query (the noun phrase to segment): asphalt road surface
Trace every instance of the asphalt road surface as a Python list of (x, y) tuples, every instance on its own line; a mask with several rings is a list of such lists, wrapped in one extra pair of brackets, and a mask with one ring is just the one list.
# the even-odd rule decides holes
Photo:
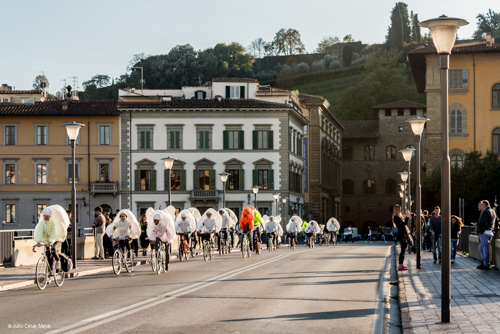
[(249, 259), (243, 259), (239, 250), (225, 256), (215, 255), (214, 260), (206, 262), (199, 256), (186, 262), (172, 259), (169, 273), (154, 274), (149, 265), (137, 266), (132, 274), (125, 273), (115, 276), (112, 272), (86, 276), (74, 279), (67, 279), (62, 287), (57, 287), (51, 282), (43, 292), (34, 287), (9, 291), (0, 294), (0, 333), (152, 333), (301, 333), (377, 333), (383, 311), (383, 299), (379, 294), (380, 275), (386, 269), (389, 250), (388, 244), (343, 243), (336, 247), (316, 246), (313, 250), (299, 244), (296, 250), (282, 248), (270, 253), (264, 249), (261, 255), (254, 255)]

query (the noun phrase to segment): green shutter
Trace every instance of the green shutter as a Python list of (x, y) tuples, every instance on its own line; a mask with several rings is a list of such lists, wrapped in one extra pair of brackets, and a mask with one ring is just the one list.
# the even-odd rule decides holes
[(239, 133), (238, 137), (239, 139), (239, 149), (244, 149), (244, 131), (240, 130)]
[(175, 144), (173, 148), (178, 149), (180, 149), (180, 131), (176, 131), (174, 132), (175, 134)]
[[(230, 178), (232, 178), (232, 173), (228, 178), (225, 184), (225, 188), (227, 192), (229, 189)], [(230, 172), (226, 169), (225, 168), (224, 172), (228, 173)]]
[(252, 183), (251, 187), (258, 185), (258, 171), (259, 170), (255, 169), (253, 171), (253, 185)]
[(199, 145), (198, 148), (201, 149), (203, 148), (203, 131), (199, 131), (198, 134)]
[(169, 149), (173, 149), (174, 147), (174, 131), (170, 131), (169, 134), (169, 141), (168, 145)]
[(199, 173), (197, 169), (193, 170), (193, 190), (199, 190)]
[(151, 191), (156, 191), (156, 186), (157, 182), (156, 177), (156, 170), (152, 170), (151, 173)]
[(244, 174), (245, 170), (244, 169), (240, 169), (239, 172), (239, 189), (237, 190), (244, 190), (245, 188), (244, 184), (245, 179)]
[(134, 171), (135, 177), (135, 189), (133, 190), (138, 191), (140, 190), (140, 170), (136, 170)]
[(258, 148), (258, 131), (254, 130), (253, 131), (253, 148), (254, 150)]
[(210, 190), (215, 190), (216, 188), (216, 177), (215, 172), (217, 171), (213, 170), (210, 170)]
[(268, 171), (269, 175), (268, 173), (269, 190), (274, 190), (274, 171), (275, 170), (271, 169)]
[(185, 191), (186, 189), (186, 170), (181, 170), (181, 182), (180, 186), (182, 191)]
[(230, 99), (230, 86), (226, 86), (226, 99)]
[(168, 191), (168, 170), (164, 169), (164, 187), (165, 191)]
[(211, 147), (210, 140), (210, 133), (209, 131), (205, 131), (205, 147), (203, 148), (208, 149), (212, 148)]
[(223, 132), (223, 149), (228, 149), (228, 132), (229, 131), (225, 130)]
[(241, 86), (240, 89), (240, 99), (245, 99), (245, 86)]
[(145, 136), (144, 131), (140, 131), (140, 138), (139, 147), (140, 149), (144, 148)]
[(145, 147), (146, 149), (150, 149), (152, 148), (151, 141), (151, 132), (149, 131), (145, 131)]
[(268, 131), (268, 147), (269, 149), (273, 149), (273, 131)]

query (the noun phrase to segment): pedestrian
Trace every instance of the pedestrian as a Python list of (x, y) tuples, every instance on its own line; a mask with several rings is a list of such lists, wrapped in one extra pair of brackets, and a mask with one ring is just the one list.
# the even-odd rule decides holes
[(460, 235), (463, 224), (462, 220), (458, 217), (452, 214), (451, 219), (451, 263), (453, 264), (455, 261), (456, 254), (459, 241), (459, 235)]
[(385, 233), (384, 227), (380, 225), (379, 227), (379, 231), (380, 239), (384, 241), (384, 243), (387, 243)]
[(429, 228), (431, 232), (432, 236), (432, 241), (433, 261), (435, 264), (438, 259), (441, 265), (441, 243), (442, 239), (441, 222), (440, 207), (436, 206), (434, 209), (434, 216), (431, 217), (429, 223)]
[(423, 237), (423, 250), (428, 250), (428, 252), (432, 252), (431, 239), (431, 233), (429, 229), (429, 215), (428, 210), (423, 210), (424, 220)]
[(368, 226), (368, 230), (367, 237), (365, 241), (367, 243), (369, 240), (371, 244), (372, 242), (372, 231), (370, 226)]
[(106, 220), (103, 214), (102, 215), (103, 209), (99, 206), (95, 208), (95, 217), (93, 225), (95, 238), (94, 242), (95, 244), (95, 256), (91, 259), (98, 259), (103, 260), (105, 255), (104, 250), (103, 239), (103, 235), (105, 230), (105, 226)]
[[(107, 255), (107, 257), (112, 257), (114, 252), (113, 244), (112, 241), (106, 233), (104, 233), (103, 238), (103, 243), (105, 251), (105, 255)], [(109, 210), (105, 210), (103, 213), (104, 216), (106, 221), (105, 224), (105, 228), (113, 222), (112, 217), (111, 219)]]
[(397, 237), (398, 233), (398, 229), (394, 224), (391, 229), (391, 234), (392, 234), (395, 245), (397, 245), (398, 238)]
[(408, 268), (403, 265), (405, 256), (405, 252), (407, 247), (407, 242), (406, 223), (402, 214), (400, 205), (396, 204), (393, 210), (392, 220), (393, 226), (397, 227), (397, 239), (400, 243), (401, 249), (399, 257), (398, 266), (398, 271), (408, 270)]
[(149, 240), (147, 234), (147, 230), (148, 224), (145, 213), (140, 217), (139, 222), (141, 229), (140, 242), (142, 250), (142, 255), (145, 256), (147, 255), (147, 249), (149, 245)]
[(353, 232), (352, 225), (349, 225), (349, 227), (345, 228), (344, 233), (344, 241), (347, 242), (349, 238), (353, 244), (354, 241), (353, 236)]
[(489, 246), (490, 242), (493, 236), (493, 231), (495, 223), (497, 217), (495, 211), (491, 208), (488, 200), (483, 200), (478, 203), (478, 208), (481, 212), (477, 225), (477, 233), (479, 237), (479, 247), (478, 247), (482, 260), (481, 264), (476, 268), (483, 270), (489, 270), (489, 257), (490, 259)]

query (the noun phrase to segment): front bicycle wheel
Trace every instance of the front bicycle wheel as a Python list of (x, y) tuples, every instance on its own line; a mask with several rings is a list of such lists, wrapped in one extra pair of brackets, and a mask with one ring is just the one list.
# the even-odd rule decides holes
[(208, 246), (209, 248), (209, 243), (207, 241), (203, 241), (203, 255), (204, 261), (208, 261), (209, 255), (209, 251)]
[(164, 268), (165, 258), (165, 254), (164, 249), (159, 249), (158, 254), (158, 256), (156, 266), (156, 271), (158, 275), (161, 274), (162, 269)]
[(37, 286), (40, 290), (43, 290), (46, 286), (48, 282), (48, 273), (47, 260), (45, 256), (42, 256), (38, 261), (36, 266), (35, 279)]
[(213, 259), (213, 247), (212, 243), (208, 243), (209, 251), (209, 257), (212, 262)]
[(268, 246), (268, 250), (270, 253), (273, 249), (273, 242), (272, 238), (268, 238), (268, 243), (267, 248)]
[(157, 254), (156, 250), (153, 249), (151, 253), (151, 259), (150, 261), (153, 272), (154, 272), (158, 269), (156, 269), (157, 259)]
[(55, 269), (55, 272), (53, 272), (54, 280), (56, 285), (58, 286), (62, 286), (64, 282), (66, 276), (64, 271), (60, 268), (59, 269)]
[(126, 271), (129, 273), (133, 271), (134, 261), (134, 255), (133, 251), (130, 251), (126, 250), (124, 254), (124, 259)]
[(112, 264), (113, 270), (113, 272), (116, 274), (114, 275), (119, 275), (121, 273), (122, 267), (122, 255), (120, 251), (120, 250), (117, 249), (113, 254)]

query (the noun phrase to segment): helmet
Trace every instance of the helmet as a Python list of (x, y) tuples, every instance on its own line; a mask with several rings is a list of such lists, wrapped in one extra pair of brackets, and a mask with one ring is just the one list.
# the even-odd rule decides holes
[(224, 208), (219, 208), (218, 211), (221, 212), (225, 212)]
[(161, 215), (159, 214), (155, 214), (153, 217), (154, 220), (161, 220)]
[(52, 214), (52, 212), (50, 208), (46, 207), (44, 210), (43, 208), (42, 215), (51, 216)]
[(187, 217), (185, 213), (182, 213), (181, 216), (181, 218), (186, 218)]

